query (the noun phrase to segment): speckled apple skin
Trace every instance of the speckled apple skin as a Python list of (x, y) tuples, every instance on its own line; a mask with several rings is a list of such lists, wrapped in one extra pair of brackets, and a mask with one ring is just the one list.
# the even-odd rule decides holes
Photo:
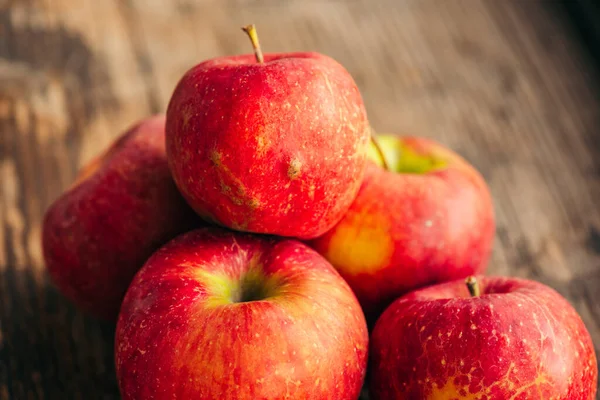
[(370, 389), (373, 400), (400, 400), (409, 399), (442, 400), (466, 399), (477, 400), (594, 400), (597, 388), (597, 363), (592, 341), (581, 319), (571, 305), (556, 291), (540, 283), (524, 279), (495, 277), (478, 277), (482, 290), (482, 297), (470, 298), (463, 279), (434, 286), (413, 292), (397, 300), (382, 314), (373, 331), (370, 351), (371, 369)]
[[(179, 236), (155, 253), (133, 280), (125, 298), (117, 326), (115, 346), (116, 371), (123, 400), (160, 400), (164, 399), (231, 400), (318, 399), (357, 400), (362, 385), (367, 362), (368, 332), (359, 304), (351, 290), (331, 265), (317, 253), (298, 241), (255, 236), (213, 228), (204, 228)], [(233, 303), (221, 295), (232, 282), (236, 282), (251, 269), (257, 270), (267, 279), (276, 281), (277, 293), (260, 301)]]
[(197, 65), (184, 75), (174, 90), (167, 112), (167, 153), (175, 181), (190, 205), (204, 218), (236, 230), (302, 238), (316, 237), (332, 227), (342, 216), (356, 195), (363, 177), (370, 131), (362, 98), (352, 77), (341, 65), (329, 57), (316, 53), (287, 53), (283, 54), (265, 54), (265, 64), (258, 64), (252, 55), (216, 58)]
[(341, 221), (328, 232), (308, 243), (332, 263), (353, 289), (370, 321), (374, 320), (393, 300), (409, 291), (426, 285), (460, 278), (485, 271), (491, 252), (495, 230), (495, 220), (492, 200), (487, 186), (480, 174), (460, 156), (435, 141), (424, 138), (405, 136), (397, 139), (417, 155), (432, 156), (445, 161), (445, 167), (421, 174), (401, 173), (386, 170), (370, 161), (358, 195)]
[(46, 212), (43, 225), (42, 240), (43, 253), (49, 275), (62, 293), (82, 309), (102, 319), (116, 320), (121, 301), (133, 276), (156, 249), (177, 235), (202, 224), (179, 194), (170, 173), (166, 159), (164, 130), (165, 118), (159, 115), (140, 122), (119, 137), (104, 154), (91, 162), (82, 170), (76, 183), (53, 203)]

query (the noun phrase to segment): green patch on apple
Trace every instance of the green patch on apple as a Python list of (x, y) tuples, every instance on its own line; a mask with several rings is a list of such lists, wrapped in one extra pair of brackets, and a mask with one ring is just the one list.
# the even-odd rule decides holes
[(434, 154), (424, 154), (417, 151), (409, 146), (398, 135), (384, 134), (378, 134), (372, 139), (368, 148), (367, 158), (381, 167), (386, 167), (391, 171), (398, 173), (423, 174), (442, 169), (446, 167), (448, 163), (445, 159)]
[[(215, 272), (209, 272), (200, 269), (197, 273), (198, 280), (205, 285), (207, 296), (207, 305), (217, 307), (232, 304), (266, 300), (273, 298), (278, 295), (281, 284), (281, 280), (276, 276), (266, 276), (261, 270), (261, 265), (254, 265), (238, 277), (227, 275), (223, 271)], [(252, 259), (250, 263), (256, 263)]]

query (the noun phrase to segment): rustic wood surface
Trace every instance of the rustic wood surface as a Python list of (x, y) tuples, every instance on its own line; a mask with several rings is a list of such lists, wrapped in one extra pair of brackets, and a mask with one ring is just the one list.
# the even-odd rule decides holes
[(595, 66), (553, 2), (532, 1), (426, 0), (249, 1), (135, 0), (0, 0), (0, 399), (118, 399), (112, 356), (113, 326), (82, 315), (55, 290), (45, 271), (40, 249), (40, 225), (45, 209), (72, 181), (78, 168), (138, 118), (164, 110), (176, 81), (192, 65), (209, 57), (249, 52), (249, 42), (238, 27), (256, 22), (264, 51), (316, 50), (331, 55), (347, 67), (361, 88), (373, 127), (380, 131), (423, 135), (438, 139), (470, 160), (487, 178), (495, 199), (498, 228), (490, 273), (530, 277), (551, 285), (567, 297), (581, 314), (596, 343), (600, 347), (600, 120), (599, 75)]

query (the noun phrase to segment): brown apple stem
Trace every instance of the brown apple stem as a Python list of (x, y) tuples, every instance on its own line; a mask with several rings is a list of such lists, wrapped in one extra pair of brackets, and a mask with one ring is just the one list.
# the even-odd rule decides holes
[(388, 171), (390, 170), (389, 165), (387, 162), (385, 155), (379, 142), (374, 132), (372, 132), (371, 135), (371, 141), (373, 145), (378, 153), (381, 159), (383, 168)]
[(469, 276), (466, 280), (465, 282), (470, 293), (471, 297), (476, 297), (480, 296), (480, 287), (475, 277), (473, 276)]
[(259, 41), (255, 25), (253, 24), (241, 28), (249, 37), (251, 41), (254, 51), (257, 62), (261, 64), (264, 63), (264, 58), (261, 50)]

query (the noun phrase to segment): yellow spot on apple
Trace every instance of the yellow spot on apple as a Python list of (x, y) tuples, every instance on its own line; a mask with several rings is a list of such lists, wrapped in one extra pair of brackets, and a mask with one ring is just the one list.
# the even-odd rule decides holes
[(262, 135), (257, 135), (257, 140), (256, 151), (259, 156), (263, 156), (266, 151), (267, 143), (267, 142), (263, 137)]
[(470, 393), (468, 386), (456, 386), (454, 383), (454, 377), (451, 377), (443, 386), (439, 387), (434, 383), (433, 387), (431, 391), (426, 398), (428, 400), (454, 400), (458, 399), (465, 400), (477, 400), (481, 399), (481, 394), (477, 393)]
[(209, 159), (212, 161), (215, 166), (219, 167), (221, 164), (221, 155), (218, 151), (214, 150), (212, 151), (211, 151), (209, 155)]
[(308, 193), (310, 200), (314, 200), (315, 189), (316, 189), (315, 185), (311, 184), (309, 187), (309, 191)]
[(227, 193), (231, 192), (231, 188), (227, 185), (221, 180), (220, 183), (221, 192), (223, 193)]
[(302, 164), (299, 159), (292, 159), (289, 164), (287, 174), (289, 179), (292, 180), (296, 179), (300, 174), (301, 170)]
[(384, 268), (389, 263), (394, 251), (394, 245), (389, 230), (389, 221), (384, 216), (373, 213), (355, 213), (349, 212), (336, 229), (330, 240), (327, 257), (335, 267), (347, 274), (355, 275), (362, 273), (375, 271)]

